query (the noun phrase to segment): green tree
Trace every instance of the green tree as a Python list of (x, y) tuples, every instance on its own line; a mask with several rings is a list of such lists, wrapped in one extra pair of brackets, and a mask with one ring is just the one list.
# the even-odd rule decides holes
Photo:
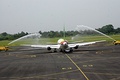
[(114, 33), (114, 26), (110, 24), (108, 25), (106, 25), (101, 28), (97, 29), (99, 31), (106, 34), (110, 34)]
[(120, 33), (120, 28), (116, 28), (118, 29), (115, 29), (115, 33)]

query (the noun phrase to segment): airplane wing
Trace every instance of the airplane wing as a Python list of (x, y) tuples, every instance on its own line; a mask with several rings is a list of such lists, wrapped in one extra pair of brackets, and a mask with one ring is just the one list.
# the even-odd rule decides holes
[(60, 48), (60, 45), (31, 45), (31, 47), (35, 47), (46, 48), (50, 47), (51, 48), (58, 48), (56, 49)]
[[(103, 42), (107, 40), (102, 40), (100, 41), (89, 42), (79, 43), (68, 44), (68, 46), (72, 48), (73, 47), (79, 46), (77, 47), (82, 46), (92, 44), (99, 42)], [(51, 47), (49, 48), (54, 48), (59, 49), (60, 47), (60, 45), (31, 45), (29, 46), (33, 47), (46, 48)]]
[(69, 48), (70, 47), (82, 46), (92, 44), (100, 42), (103, 42), (107, 40), (100, 40), (102, 41), (98, 41), (88, 42), (80, 43), (68, 44)]

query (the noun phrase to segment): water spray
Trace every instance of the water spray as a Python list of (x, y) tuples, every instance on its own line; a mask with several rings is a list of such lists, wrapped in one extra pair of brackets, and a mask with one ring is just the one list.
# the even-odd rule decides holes
[(116, 40), (109, 36), (99, 31), (87, 26), (81, 25), (77, 25), (77, 29), (76, 27), (77, 31), (80, 27), (84, 27), (90, 29), (103, 35), (113, 40), (113, 41), (117, 41)]
[(41, 35), (38, 33), (31, 33), (33, 34), (29, 34), (25, 36), (24, 36), (12, 41), (9, 43), (7, 44), (9, 45), (20, 40), (32, 37), (40, 38)]

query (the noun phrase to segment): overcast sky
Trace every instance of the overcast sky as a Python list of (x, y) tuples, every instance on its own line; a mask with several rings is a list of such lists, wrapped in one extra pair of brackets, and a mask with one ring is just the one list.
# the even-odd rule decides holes
[(116, 28), (120, 27), (120, 0), (0, 0), (0, 33), (4, 32), (11, 33), (17, 33), (22, 31), (31, 33), (33, 32), (37, 32), (41, 30), (41, 31), (58, 30), (58, 31), (63, 30), (63, 26), (65, 25), (67, 29), (68, 30), (72, 30), (78, 25), (84, 25), (89, 26), (95, 28), (100, 28), (105, 25), (110, 24), (111, 24)]

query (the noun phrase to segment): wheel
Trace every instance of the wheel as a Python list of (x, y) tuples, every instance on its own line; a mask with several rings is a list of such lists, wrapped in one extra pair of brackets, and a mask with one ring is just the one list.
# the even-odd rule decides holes
[(72, 53), (73, 51), (73, 49), (71, 48), (67, 49), (65, 49), (64, 52), (67, 53)]

